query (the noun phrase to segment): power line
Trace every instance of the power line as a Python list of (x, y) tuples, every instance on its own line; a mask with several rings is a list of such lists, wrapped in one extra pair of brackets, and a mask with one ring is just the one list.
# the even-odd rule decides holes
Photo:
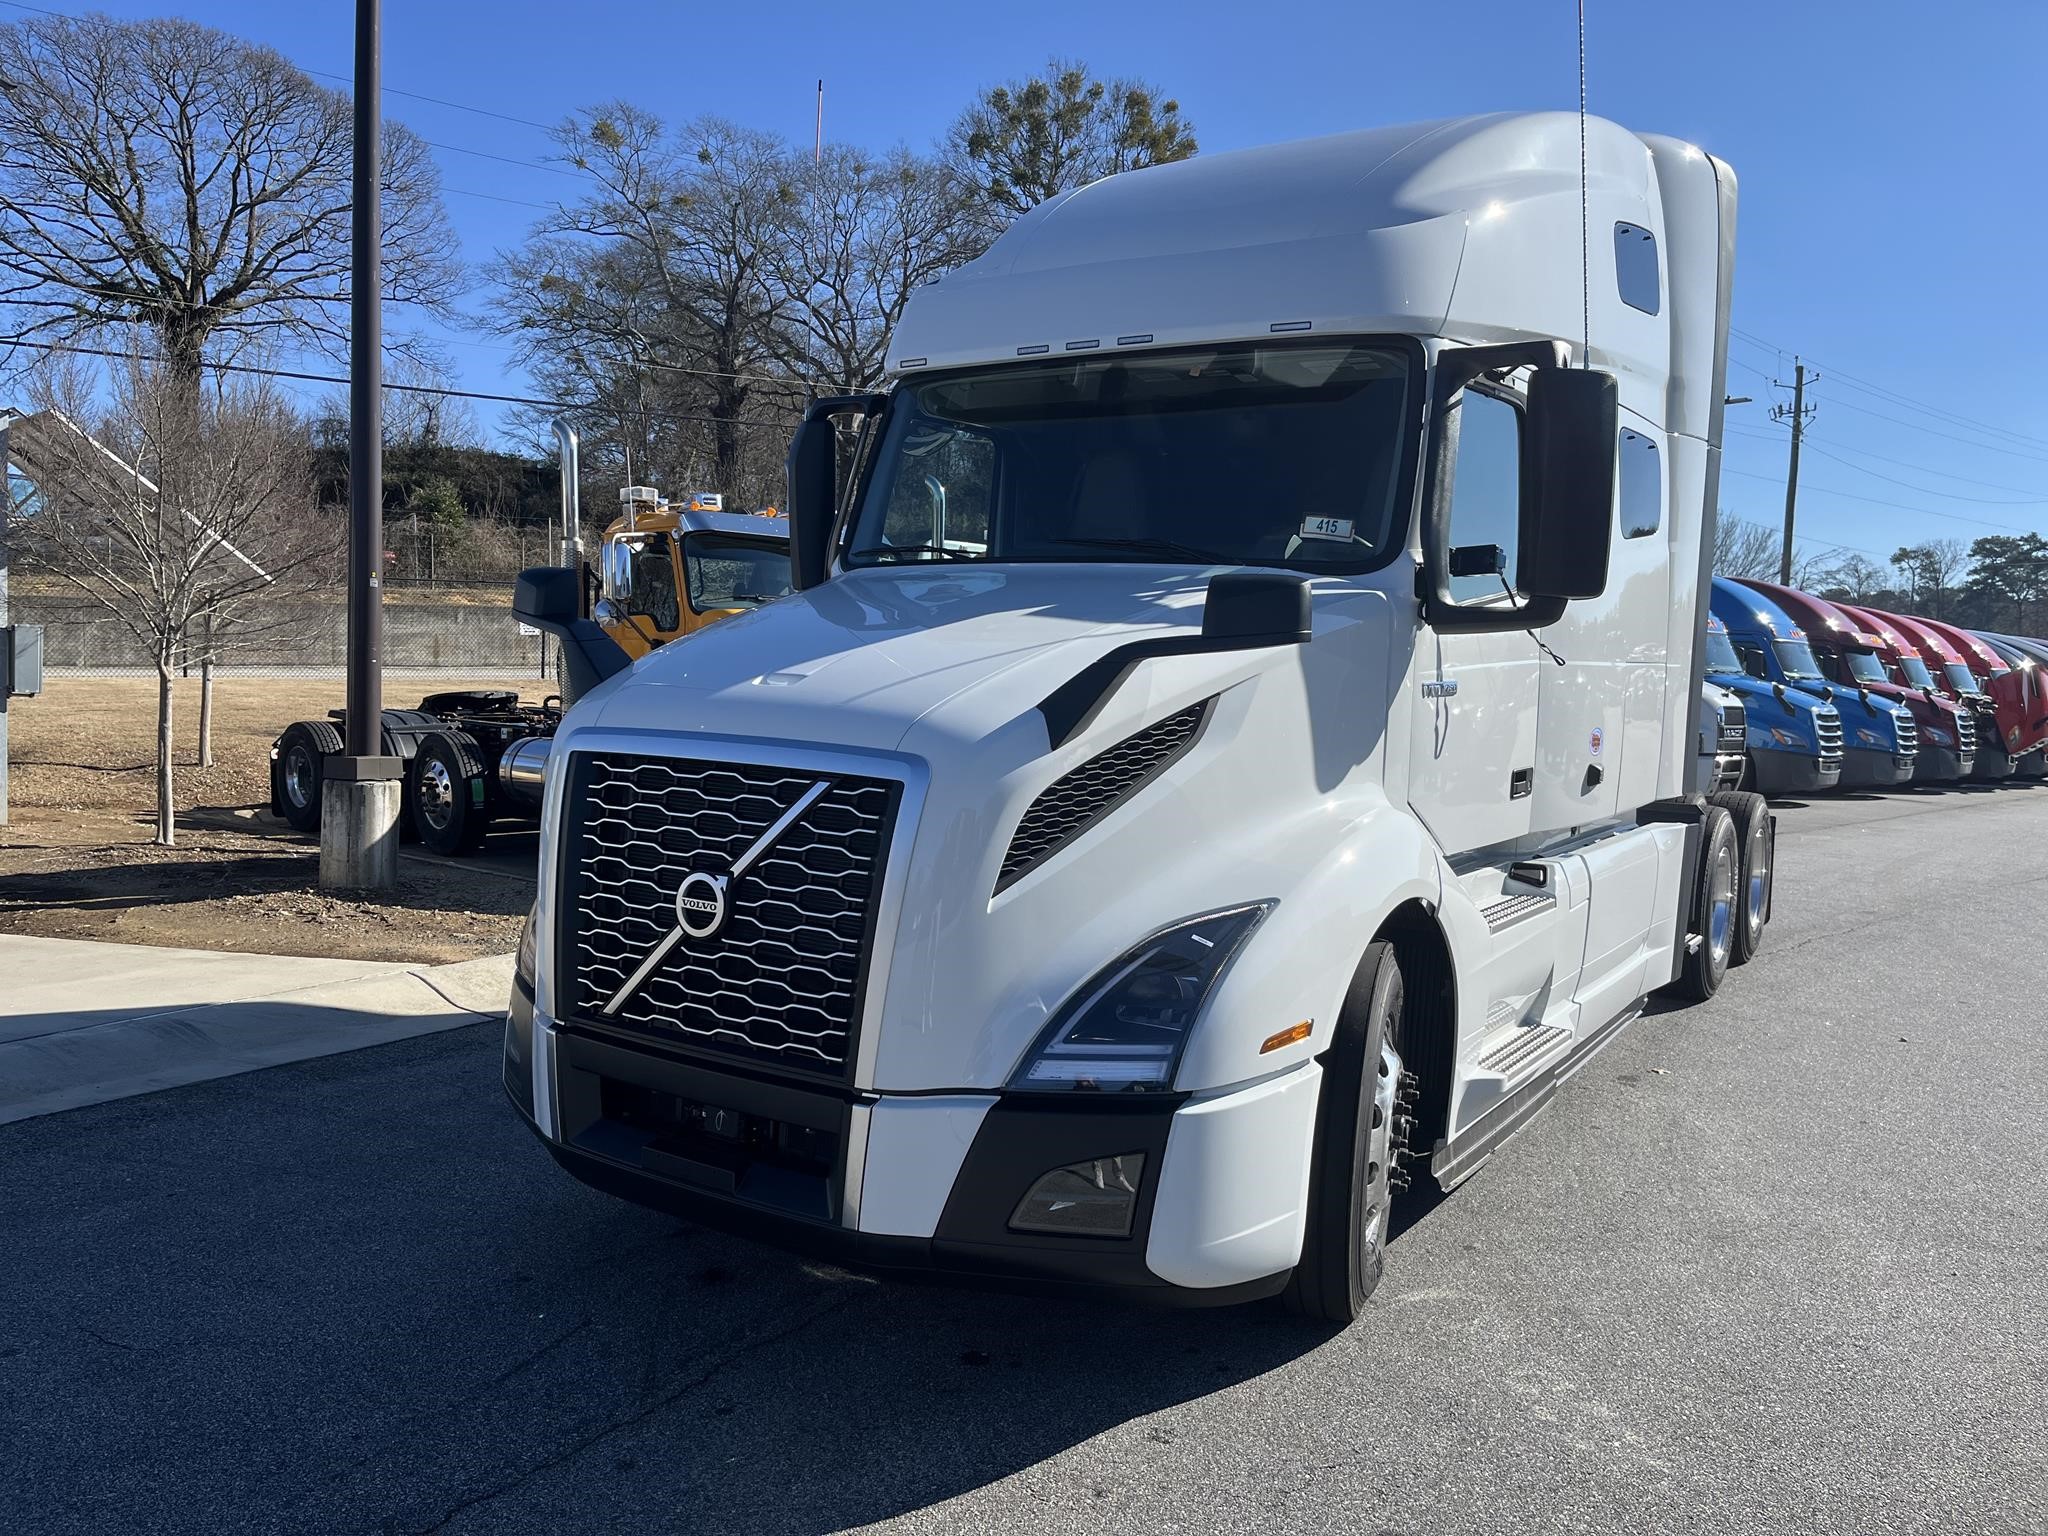
[[(2028, 528), (1934, 510), (1921, 506), (1876, 498), (1825, 487), (1809, 485), (1804, 488), (1813, 494), (1822, 494), (1944, 519), (2013, 532), (2023, 533), (2037, 531)], [(1724, 468), (1722, 473), (1776, 484), (1780, 483), (1779, 477), (1760, 473)]]
[(1914, 462), (1897, 459), (1865, 449), (1847, 447), (1835, 442), (1835, 447), (1856, 457), (1873, 459), (1935, 476), (1987, 488), (2005, 490), (2028, 496), (2036, 494), (2031, 488), (2014, 487), (1995, 482), (1987, 482)]
[(1850, 459), (1821, 447), (1809, 444), (1810, 450), (1862, 473), (1922, 494), (1967, 503), (2000, 506), (2048, 506), (2048, 498), (2024, 498), (2020, 499), (1984, 498), (1954, 493), (1935, 491), (1856, 464)]

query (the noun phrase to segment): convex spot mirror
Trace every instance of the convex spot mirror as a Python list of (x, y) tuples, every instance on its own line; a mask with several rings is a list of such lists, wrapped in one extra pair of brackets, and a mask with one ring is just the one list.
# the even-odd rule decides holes
[(1536, 368), (1529, 377), (1524, 421), (1521, 500), (1515, 586), (1528, 597), (1582, 599), (1600, 596), (1606, 588), (1616, 491), (1619, 396), (1613, 375), (1584, 369)]

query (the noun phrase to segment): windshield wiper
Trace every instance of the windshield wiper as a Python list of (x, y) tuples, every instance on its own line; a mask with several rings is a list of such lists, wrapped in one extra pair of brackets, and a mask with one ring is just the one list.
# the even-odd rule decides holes
[(944, 559), (972, 561), (989, 558), (985, 553), (942, 545), (917, 544), (878, 546), (850, 551), (851, 557), (864, 561), (871, 558), (877, 561), (912, 555), (936, 556)]
[(1221, 564), (1239, 564), (1244, 563), (1226, 555), (1173, 541), (1143, 538), (1125, 539), (1072, 537), (1052, 540), (1055, 545), (1096, 548), (1162, 556), (1172, 559)]

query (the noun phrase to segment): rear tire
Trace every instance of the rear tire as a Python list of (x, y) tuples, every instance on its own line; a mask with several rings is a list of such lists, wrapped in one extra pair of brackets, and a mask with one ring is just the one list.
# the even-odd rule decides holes
[(325, 758), (342, 751), (343, 739), (333, 723), (323, 719), (295, 722), (279, 737), (272, 763), (272, 801), (280, 816), (296, 831), (306, 835), (319, 830)]
[(446, 856), (465, 856), (478, 851), (489, 828), (488, 782), (473, 740), (461, 731), (433, 732), (422, 739), (407, 771), (406, 789), (415, 827), (422, 845)]
[(1767, 805), (1760, 795), (1726, 792), (1709, 796), (1710, 803), (1727, 811), (1733, 821), (1740, 857), (1738, 896), (1730, 963), (1744, 965), (1760, 948), (1770, 916), (1774, 873), (1774, 831)]
[(1317, 1114), (1303, 1251), (1283, 1297), (1294, 1312), (1340, 1327), (1353, 1322), (1381, 1278), (1391, 1215), (1393, 1163), (1404, 1149), (1397, 1144), (1398, 1103), (1403, 1070), (1391, 1042), (1404, 1000), (1403, 978), (1391, 943), (1374, 942), (1358, 968), (1337, 1021), (1335, 1038), (1323, 1058), (1324, 1083)]
[(1737, 920), (1741, 857), (1732, 817), (1720, 805), (1710, 804), (1704, 810), (1699, 864), (1689, 910), (1688, 945), (1695, 934), (1700, 939), (1696, 947), (1690, 947), (1676, 987), (1680, 995), (1693, 1001), (1706, 1001), (1717, 992), (1729, 966)]

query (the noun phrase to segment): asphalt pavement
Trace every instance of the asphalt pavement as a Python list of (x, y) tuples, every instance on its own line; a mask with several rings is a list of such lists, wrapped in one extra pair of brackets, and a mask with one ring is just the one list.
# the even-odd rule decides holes
[(1399, 1236), (1367, 1317), (1335, 1336), (1262, 1307), (1223, 1313), (1160, 1312), (876, 1284), (605, 1199), (559, 1174), (500, 1098), (497, 1030), (485, 1024), (0, 1127), (0, 1511), (22, 1536), (64, 1532), (824, 1532), (870, 1525), (901, 1532), (2043, 1532), (2048, 1521), (2048, 1157), (2043, 1150), (2048, 785), (1842, 799), (1781, 810), (1777, 912), (1764, 951), (1705, 1008), (1655, 1010), (1631, 1026), (1473, 1180)]

